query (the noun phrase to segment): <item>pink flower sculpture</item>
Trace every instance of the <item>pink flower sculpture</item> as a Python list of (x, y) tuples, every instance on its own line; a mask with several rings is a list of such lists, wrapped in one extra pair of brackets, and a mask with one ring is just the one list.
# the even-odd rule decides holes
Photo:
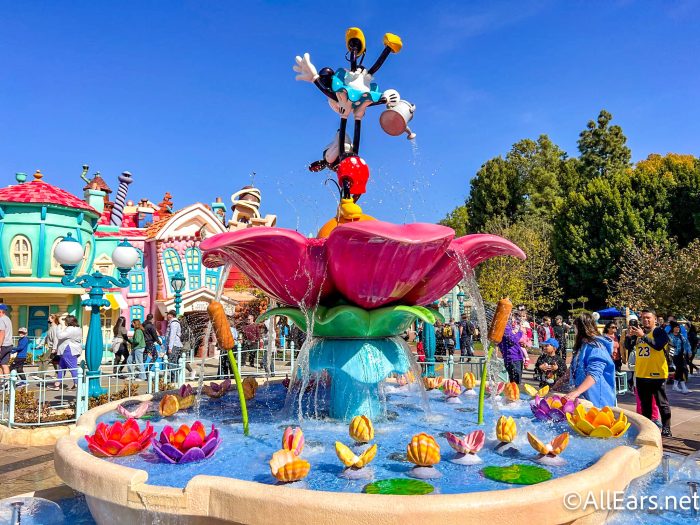
[(85, 435), (89, 450), (96, 456), (101, 457), (126, 456), (135, 454), (147, 448), (151, 439), (156, 433), (148, 421), (145, 428), (142, 432), (136, 419), (130, 418), (123, 424), (118, 421), (111, 425), (100, 422), (92, 436)]
[(181, 385), (178, 392), (180, 397), (184, 398), (195, 394), (191, 385), (185, 383), (185, 384)]
[(462, 279), (464, 273), (486, 259), (500, 255), (511, 255), (524, 259), (525, 255), (517, 246), (499, 236), (479, 234), (454, 239), (454, 230), (445, 226), (422, 223), (399, 225), (378, 221), (363, 221), (340, 225), (332, 231), (327, 239), (308, 238), (292, 230), (277, 228), (252, 228), (216, 235), (202, 242), (205, 266), (214, 267), (231, 261), (258, 287), (282, 303), (287, 305), (313, 307), (331, 294), (339, 295), (351, 303), (366, 309), (373, 309), (393, 303), (428, 305), (450, 290)]
[(483, 430), (477, 430), (468, 434), (462, 439), (449, 432), (445, 434), (445, 436), (450, 446), (459, 454), (475, 454), (483, 448), (485, 441), (485, 434)]
[(138, 419), (145, 415), (149, 409), (151, 405), (150, 401), (146, 401), (141, 403), (132, 411), (127, 410), (124, 405), (119, 405), (116, 411), (126, 419)]
[(305, 439), (301, 428), (297, 427), (293, 429), (291, 427), (287, 427), (284, 432), (282, 440), (282, 449), (293, 452), (294, 455), (299, 456), (303, 450)]
[(564, 402), (560, 396), (553, 395), (547, 398), (541, 398), (538, 396), (531, 402), (530, 407), (535, 417), (540, 420), (544, 420), (561, 421), (566, 420), (566, 413), (573, 414), (579, 402), (578, 398), (574, 401), (568, 400)]
[(158, 440), (152, 438), (153, 449), (157, 456), (164, 461), (170, 463), (187, 463), (210, 458), (220, 446), (222, 439), (219, 435), (219, 430), (212, 425), (211, 431), (207, 436), (203, 424), (199, 421), (195, 421), (191, 428), (183, 424), (176, 432), (168, 425), (164, 427)]

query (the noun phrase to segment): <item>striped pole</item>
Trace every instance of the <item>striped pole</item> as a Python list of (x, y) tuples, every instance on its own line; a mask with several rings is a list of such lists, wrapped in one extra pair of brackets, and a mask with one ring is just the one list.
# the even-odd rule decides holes
[(128, 187), (133, 181), (131, 173), (125, 170), (118, 178), (119, 184), (118, 190), (111, 216), (111, 224), (119, 227), (122, 223), (123, 215), (123, 211), (126, 201), (126, 196), (128, 191)]

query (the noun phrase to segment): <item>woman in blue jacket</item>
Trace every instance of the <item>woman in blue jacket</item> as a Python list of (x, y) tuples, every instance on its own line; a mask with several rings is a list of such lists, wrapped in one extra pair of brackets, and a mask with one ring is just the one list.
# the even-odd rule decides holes
[(563, 397), (573, 400), (579, 396), (589, 401), (595, 406), (599, 408), (606, 406), (616, 406), (615, 376), (615, 366), (611, 356), (612, 350), (612, 344), (610, 340), (600, 335), (593, 317), (589, 313), (584, 313), (574, 320), (575, 334), (575, 341), (572, 360), (570, 367), (571, 373), (570, 378), (574, 389)]

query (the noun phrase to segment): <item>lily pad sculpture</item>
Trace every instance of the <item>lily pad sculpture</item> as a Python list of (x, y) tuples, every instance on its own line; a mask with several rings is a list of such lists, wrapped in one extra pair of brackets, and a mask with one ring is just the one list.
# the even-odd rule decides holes
[(552, 476), (551, 472), (544, 468), (535, 465), (519, 464), (515, 464), (506, 467), (498, 466), (489, 466), (482, 469), (482, 474), (489, 479), (510, 484), (531, 485), (543, 482), (549, 480)]
[(376, 481), (367, 485), (363, 488), (363, 492), (370, 494), (401, 495), (423, 495), (433, 493), (434, 488), (431, 484), (421, 480), (401, 478), (392, 478), (390, 479)]

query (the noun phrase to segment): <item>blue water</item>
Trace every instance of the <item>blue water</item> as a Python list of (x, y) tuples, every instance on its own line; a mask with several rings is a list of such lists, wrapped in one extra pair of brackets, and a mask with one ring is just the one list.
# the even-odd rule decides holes
[[(460, 493), (502, 489), (510, 486), (482, 477), (480, 471), (483, 466), (529, 462), (536, 455), (527, 441), (526, 431), (532, 432), (545, 442), (562, 432), (570, 431), (566, 422), (555, 424), (533, 419), (527, 400), (494, 406), (487, 398), (486, 425), (479, 427), (476, 423), (476, 396), (462, 395), (463, 404), (446, 404), (442, 393), (436, 390), (428, 392), (430, 415), (421, 410), (419, 391), (404, 391), (394, 386), (386, 386), (385, 418), (375, 421), (375, 441), (379, 451), (371, 466), (374, 480), (406, 476), (412, 465), (405, 460), (406, 445), (414, 434), (426, 432), (434, 436), (441, 447), (442, 460), (436, 468), (443, 474), (442, 478), (431, 481), (438, 493)], [(220, 400), (202, 399), (199, 418), (208, 426), (213, 422), (221, 429), (223, 444), (212, 458), (198, 463), (177, 465), (159, 463), (153, 453), (147, 451), (139, 455), (105, 460), (131, 467), (146, 470), (149, 474), (148, 484), (182, 487), (195, 475), (202, 474), (226, 476), (266, 484), (276, 483), (269, 470), (268, 462), (272, 454), (281, 447), (281, 437), (286, 425), (299, 425), (297, 418), (285, 420), (282, 414), (286, 390), (280, 384), (258, 389), (255, 400), (249, 403), (250, 437), (243, 436), (236, 392), (230, 392)], [(351, 446), (347, 423), (322, 418), (304, 420), (301, 424), (307, 441), (301, 457), (312, 463), (310, 474), (299, 487), (317, 490), (344, 492), (361, 492), (367, 481), (350, 481), (338, 476), (344, 469), (336, 456), (334, 446), (336, 440)], [(636, 433), (632, 427), (624, 438), (610, 440), (583, 438), (572, 433), (570, 444), (561, 456), (567, 461), (563, 467), (548, 467), (555, 478), (585, 469), (614, 447), (632, 444)], [(486, 433), (487, 443), (479, 455), (483, 461), (482, 465), (462, 466), (447, 461), (455, 455), (443, 435), (445, 431), (465, 433), (482, 427)], [(492, 451), (495, 444), (495, 421), (500, 414), (510, 415), (517, 421), (518, 433), (515, 444), (521, 454), (518, 458), (504, 457)], [(193, 408), (166, 419), (159, 418), (156, 413), (151, 422), (158, 431), (166, 425), (192, 424), (196, 419)], [(109, 413), (99, 419), (110, 424), (118, 418), (117, 413)], [(80, 444), (87, 450), (85, 441)]]

